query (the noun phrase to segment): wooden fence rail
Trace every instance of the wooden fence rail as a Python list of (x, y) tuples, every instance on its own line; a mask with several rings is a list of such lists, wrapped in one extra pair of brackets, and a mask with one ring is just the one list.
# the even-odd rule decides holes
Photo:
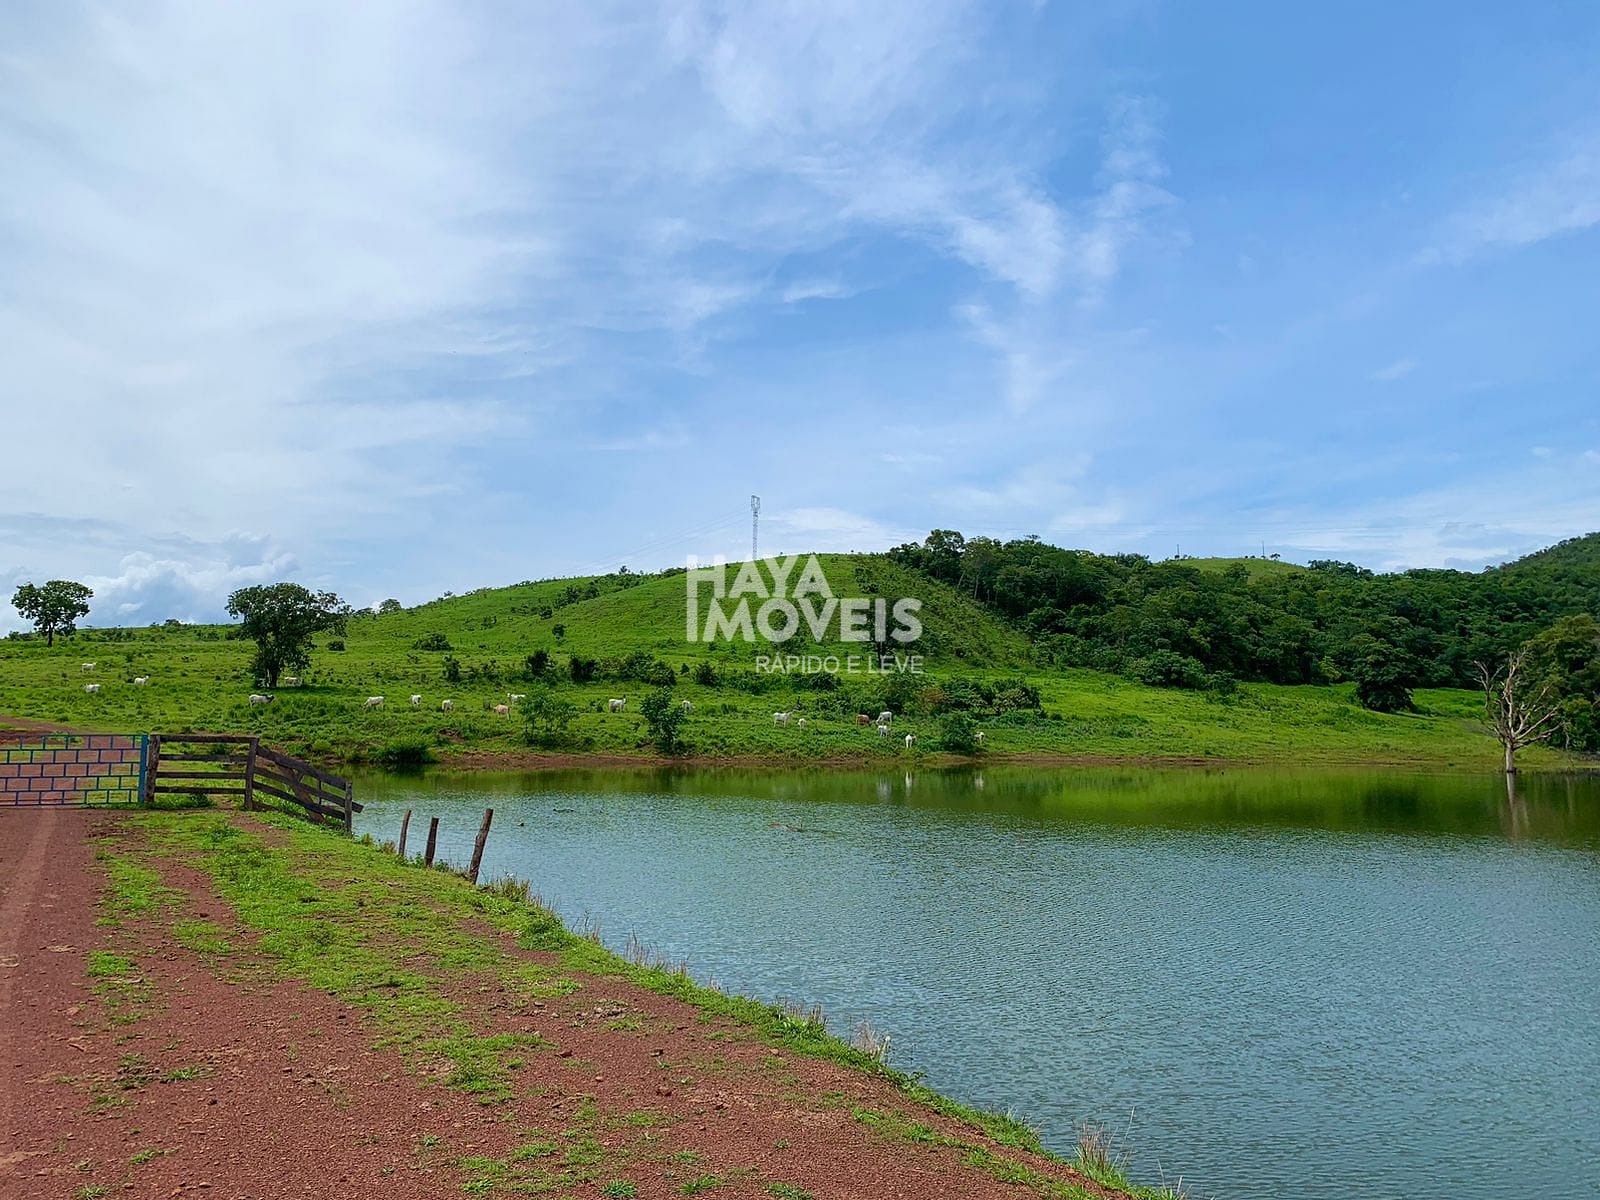
[(145, 802), (161, 794), (178, 794), (237, 797), (244, 809), (255, 808), (260, 793), (300, 806), (317, 821), (338, 820), (350, 832), (354, 814), (363, 810), (354, 799), (352, 782), (260, 743), (257, 736), (189, 733), (150, 736)]

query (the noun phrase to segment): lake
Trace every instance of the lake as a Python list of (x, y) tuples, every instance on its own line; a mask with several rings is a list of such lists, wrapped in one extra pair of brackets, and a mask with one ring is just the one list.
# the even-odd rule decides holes
[(523, 877), (571, 923), (598, 922), (607, 943), (620, 949), (630, 935), (733, 992), (822, 1004), (831, 1028), (849, 1039), (862, 1020), (892, 1036), (891, 1062), (963, 1102), (1024, 1115), (1059, 1152), (1071, 1152), (1075, 1122), (1096, 1121), (1111, 1130), (1139, 1183), (1176, 1182), (1201, 1197), (1600, 1197), (1600, 776), (1523, 776), (1512, 799), (1497, 774), (994, 768), (940, 772), (583, 771), (361, 778), (359, 831), (390, 841), (412, 807), (411, 848), (421, 850), (429, 816), (441, 816), (441, 857), (464, 865), (484, 806), (497, 810), (483, 875)]

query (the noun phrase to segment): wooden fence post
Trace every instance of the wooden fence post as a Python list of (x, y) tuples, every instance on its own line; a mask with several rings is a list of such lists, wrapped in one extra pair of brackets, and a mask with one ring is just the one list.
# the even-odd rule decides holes
[(431, 818), (424, 859), (424, 865), (430, 868), (433, 864), (436, 850), (439, 817)]
[(147, 808), (155, 803), (155, 777), (162, 772), (162, 734), (151, 733), (148, 752), (149, 766), (144, 774), (144, 804)]
[(160, 735), (151, 734), (147, 744), (147, 764), (144, 803), (147, 807), (153, 805), (160, 758), (161, 739)]
[(485, 812), (476, 840), (470, 865), (469, 876), (472, 883), (476, 884), (479, 876), (480, 867), (491, 825), (494, 812), (493, 808), (487, 808)]
[(404, 861), (405, 855), (409, 823), (413, 812), (408, 808), (404, 813), (399, 835), (397, 847), (397, 856)]
[(254, 800), (254, 792), (257, 752), (259, 745), (259, 737), (252, 737), (247, 745), (243, 803), (244, 811), (253, 811), (255, 807)]
[(344, 824), (347, 835), (353, 834), (353, 782), (346, 781), (344, 791)]

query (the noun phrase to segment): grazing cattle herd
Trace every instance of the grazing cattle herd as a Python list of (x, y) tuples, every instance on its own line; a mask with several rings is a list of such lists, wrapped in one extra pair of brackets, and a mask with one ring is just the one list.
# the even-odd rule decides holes
[[(886, 708), (874, 717), (867, 712), (853, 715), (856, 728), (874, 728), (879, 738), (888, 738), (892, 732), (895, 714)], [(786, 728), (792, 725), (800, 730), (808, 729), (808, 719), (792, 709), (772, 713), (773, 725)], [(507, 693), (507, 702), (487, 706), (495, 716), (509, 716), (514, 706), (528, 698), (524, 693)], [(613, 697), (606, 700), (606, 711), (610, 714), (625, 713), (627, 701), (626, 697)], [(276, 697), (265, 692), (248, 694), (248, 703), (251, 707), (269, 705)], [(384, 709), (385, 696), (372, 696), (365, 699), (361, 707), (367, 710)], [(446, 698), (439, 703), (439, 712), (450, 713), (456, 710), (456, 700)], [(83, 691), (91, 696), (102, 692), (102, 683), (84, 683)], [(144, 688), (151, 684), (151, 676), (138, 676), (131, 679), (132, 686)], [(917, 744), (917, 735), (907, 733), (903, 738), (904, 748), (910, 752)], [(424, 696), (419, 693), (408, 695), (410, 707), (422, 707)], [(981, 746), (987, 741), (987, 732), (979, 730), (973, 734), (974, 744)], [(284, 686), (296, 688), (301, 686), (300, 677), (290, 676), (282, 680)], [(679, 703), (684, 714), (693, 713), (695, 706), (692, 701), (685, 699)], [(83, 674), (97, 671), (97, 663), (85, 662), (79, 667)]]

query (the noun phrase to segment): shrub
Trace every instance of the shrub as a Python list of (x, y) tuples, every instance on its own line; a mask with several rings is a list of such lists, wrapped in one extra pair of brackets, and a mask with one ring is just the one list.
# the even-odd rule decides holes
[(326, 649), (331, 652), (344, 652), (346, 649), (346, 643), (341, 639), (329, 640)]
[(526, 720), (526, 739), (530, 745), (545, 747), (565, 746), (571, 743), (570, 726), (578, 714), (577, 707), (547, 687), (541, 687), (523, 700), (520, 705)]
[(443, 677), (446, 682), (454, 684), (460, 683), (462, 679), (462, 671), (460, 661), (452, 655), (447, 655), (443, 661)]
[(659, 752), (665, 755), (679, 754), (683, 747), (679, 732), (688, 714), (675, 699), (670, 687), (661, 687), (647, 695), (640, 705), (640, 711), (646, 721), (651, 739)]
[(707, 687), (715, 687), (719, 685), (719, 681), (715, 667), (708, 659), (698, 663), (694, 668), (693, 677), (695, 683)]
[(978, 746), (976, 738), (976, 727), (971, 717), (965, 712), (958, 711), (946, 714), (942, 719), (940, 725), (940, 747), (947, 752), (969, 755), (976, 753)]
[(569, 661), (569, 674), (572, 682), (581, 684), (592, 681), (598, 673), (599, 662), (592, 658), (584, 658), (574, 655)]
[(1134, 660), (1129, 664), (1127, 673), (1138, 682), (1151, 686), (1197, 689), (1206, 686), (1207, 672), (1203, 664), (1192, 657), (1169, 650), (1163, 649), (1154, 651), (1146, 657)]
[(550, 653), (542, 648), (525, 658), (525, 666), (529, 678), (533, 680), (542, 680), (552, 667)]
[(431, 632), (413, 641), (413, 648), (424, 651), (447, 652), (452, 650), (453, 648), (446, 635), (441, 632)]
[(655, 658), (643, 651), (635, 651), (625, 658), (608, 663), (608, 673), (619, 679), (635, 681), (656, 687), (669, 687), (676, 683), (676, 676), (670, 665)]

